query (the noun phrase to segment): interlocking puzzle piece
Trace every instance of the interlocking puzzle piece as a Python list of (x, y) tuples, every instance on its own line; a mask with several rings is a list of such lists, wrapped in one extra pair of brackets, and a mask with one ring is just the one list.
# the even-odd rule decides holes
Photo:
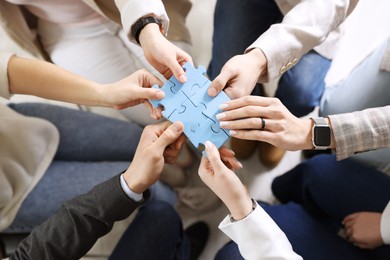
[[(215, 144), (219, 149), (229, 138), (229, 134), (220, 128), (218, 121), (215, 116), (219, 112), (218, 105), (231, 99), (222, 91), (216, 98), (208, 96), (207, 91), (211, 81), (205, 77), (205, 67), (199, 66), (196, 70), (190, 63), (186, 63), (182, 66), (186, 72), (187, 78), (187, 82), (181, 83), (172, 76), (160, 89), (166, 93), (164, 99), (160, 100), (150, 100), (154, 107), (164, 106), (163, 116), (172, 122), (177, 121), (183, 122), (185, 127), (184, 132), (195, 147), (199, 148), (204, 146), (205, 141), (209, 140)], [(153, 88), (159, 88), (156, 84)]]
[(201, 112), (207, 109), (206, 104), (200, 103), (197, 107), (193, 105), (190, 100), (186, 100), (180, 105), (185, 108), (183, 112), (179, 112), (179, 110), (175, 110), (175, 111), (169, 118), (170, 121), (181, 121), (185, 126), (184, 132), (191, 142), (195, 147), (199, 147), (200, 144), (204, 144), (205, 141), (210, 140), (218, 147), (222, 146), (226, 141), (229, 137), (229, 135), (222, 131), (220, 133), (212, 131), (211, 127), (214, 123), (211, 119), (206, 116)]

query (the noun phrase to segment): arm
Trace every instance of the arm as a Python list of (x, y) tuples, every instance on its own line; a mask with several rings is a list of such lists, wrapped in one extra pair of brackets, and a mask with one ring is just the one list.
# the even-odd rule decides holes
[(372, 212), (359, 212), (351, 214), (345, 217), (343, 221), (345, 235), (347, 240), (357, 246), (363, 249), (374, 249), (379, 247), (383, 245), (390, 245), (390, 201), (383, 212), (384, 213)]
[[(273, 98), (254, 96), (249, 96), (230, 101), (224, 104), (219, 108), (225, 111), (216, 116), (220, 121), (221, 128), (230, 130), (231, 135), (237, 138), (243, 139), (264, 141), (287, 150), (293, 150), (312, 149), (311, 134), (313, 123), (311, 119), (300, 119), (291, 114), (283, 104), (277, 98)], [(357, 112), (334, 115), (327, 117), (332, 130), (332, 139), (330, 148), (336, 148), (336, 153), (339, 160), (343, 159), (355, 153), (382, 148), (390, 147), (390, 105), (385, 107), (373, 108)], [(265, 119), (266, 125), (264, 130), (260, 130), (261, 126), (261, 117)]]
[(79, 196), (65, 203), (59, 212), (34, 230), (26, 239), (21, 242), (11, 259), (80, 259), (93, 245), (97, 239), (110, 231), (114, 222), (128, 217), (140, 203), (129, 198), (124, 191), (128, 188), (130, 192), (140, 195), (159, 179), (165, 161), (164, 157), (165, 149), (180, 137), (184, 128), (183, 123), (177, 122), (171, 125), (168, 121), (157, 125), (150, 125), (145, 128), (132, 163), (123, 175), (125, 186), (122, 187), (119, 177), (115, 177), (97, 186), (87, 194)]
[[(211, 142), (207, 141), (205, 144), (207, 154), (209, 159), (203, 156), (199, 170), (199, 174), (203, 182), (212, 189), (228, 208), (231, 215), (226, 217), (218, 227), (238, 244), (241, 255), (246, 259), (265, 259), (269, 258), (286, 259), (302, 259), (293, 250), (287, 238), (283, 232), (269, 216), (259, 205), (252, 212), (252, 202), (247, 190), (233, 171), (228, 168), (221, 159), (218, 150)], [(230, 221), (230, 216), (236, 221)]]
[(141, 31), (139, 37), (139, 42), (143, 49), (145, 57), (149, 63), (167, 79), (174, 75), (179, 81), (183, 83), (187, 80), (186, 75), (181, 65), (188, 61), (192, 63), (192, 57), (166, 39), (169, 23), (169, 19), (163, 4), (161, 0), (116, 0), (115, 3), (119, 14), (113, 15), (113, 5), (112, 1), (107, 1), (95, 0), (100, 8), (106, 15), (112, 19), (117, 20), (118, 16), (119, 15), (124, 30), (132, 42), (137, 44), (136, 40), (131, 32), (133, 26), (139, 18), (150, 16), (157, 18), (161, 21), (161, 27), (156, 24), (147, 24)]
[(333, 135), (335, 140), (336, 154), (338, 160), (344, 159), (355, 153), (383, 148), (390, 147), (390, 106), (383, 107), (367, 109), (362, 111), (335, 115), (330, 115), (329, 118), (331, 123)]
[(49, 99), (85, 105), (101, 106), (110, 107), (117, 109), (121, 109), (137, 105), (143, 103), (148, 107), (152, 114), (156, 113), (148, 99), (160, 99), (164, 97), (164, 93), (160, 90), (149, 88), (155, 84), (161, 84), (160, 80), (144, 70), (137, 71), (128, 77), (115, 83), (102, 85), (83, 78), (48, 62), (31, 59), (28, 59), (10, 55), (2, 54), (1, 59), (3, 62), (0, 73), (7, 72), (7, 75), (1, 75), (1, 94), (6, 98), (13, 94), (24, 94), (33, 95)]
[(335, 0), (329, 1), (313, 0), (292, 1), (293, 2), (299, 2), (291, 8), (289, 1), (285, 1), (278, 6), (286, 13), (284, 18), (281, 23), (274, 24), (265, 32), (251, 45), (246, 49), (245, 54), (235, 56), (228, 61), (223, 67), (220, 74), (213, 81), (209, 88), (209, 96), (216, 96), (223, 88), (231, 98), (239, 98), (250, 94), (255, 86), (256, 82), (267, 82), (278, 77), (297, 63), (300, 58), (311, 49), (325, 41), (330, 32), (337, 28), (345, 19), (348, 13), (354, 6), (349, 4), (350, 0)]
[(283, 21), (273, 25), (255, 41), (252, 45), (247, 48), (246, 53), (255, 47), (261, 49), (268, 61), (267, 70), (259, 79), (260, 82), (266, 82), (277, 77), (296, 64), (303, 55), (326, 40), (327, 36), (341, 24), (352, 10), (354, 6), (350, 2), (350, 0), (334, 0), (330, 1), (312, 0), (302, 0), (290, 9), (282, 4), (278, 5), (285, 14)]
[(9, 259), (80, 259), (95, 243), (98, 238), (108, 233), (112, 228), (115, 221), (119, 221), (125, 219), (136, 209), (139, 204), (128, 198), (121, 188), (120, 184), (119, 175), (107, 181), (98, 185), (88, 193), (77, 197), (65, 203), (59, 212), (41, 225), (33, 230), (31, 234), (21, 242), (15, 252)]

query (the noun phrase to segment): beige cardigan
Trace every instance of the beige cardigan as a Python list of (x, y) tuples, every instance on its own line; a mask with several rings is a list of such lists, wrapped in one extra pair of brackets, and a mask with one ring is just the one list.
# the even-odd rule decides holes
[(7, 228), (12, 222), (22, 202), (44, 174), (51, 162), (56, 152), (59, 141), (59, 135), (57, 130), (54, 125), (44, 120), (31, 117), (26, 117), (15, 112), (11, 109), (4, 105), (0, 105), (0, 183), (0, 230)]

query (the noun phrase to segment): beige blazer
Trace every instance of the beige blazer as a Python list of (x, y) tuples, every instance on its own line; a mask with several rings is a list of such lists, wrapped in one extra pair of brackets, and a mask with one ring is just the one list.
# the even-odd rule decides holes
[(297, 63), (301, 57), (313, 48), (322, 55), (330, 59), (332, 58), (339, 38), (341, 28), (338, 28), (356, 6), (358, 0), (331, 0), (327, 1), (321, 0), (275, 0), (279, 8), (284, 15), (283, 22), (273, 25), (264, 33), (251, 45), (247, 48), (246, 53), (254, 48), (260, 48), (264, 53), (268, 61), (268, 71), (258, 79), (261, 84), (277, 78)]

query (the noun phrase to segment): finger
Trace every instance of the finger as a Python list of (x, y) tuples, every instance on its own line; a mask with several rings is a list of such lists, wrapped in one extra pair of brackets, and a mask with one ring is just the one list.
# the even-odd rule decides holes
[(267, 142), (274, 145), (276, 140), (277, 140), (277, 134), (273, 133), (273, 132), (258, 130), (230, 130), (229, 133), (232, 136), (239, 139), (252, 140)]
[(223, 146), (219, 148), (219, 151), (221, 156), (223, 155), (227, 157), (234, 157), (235, 155), (234, 151), (224, 146)]
[(235, 153), (231, 150), (225, 147), (221, 147), (219, 150), (221, 159), (226, 166), (230, 169), (233, 170), (237, 170), (243, 168), (243, 165), (239, 162), (235, 156)]
[(181, 65), (176, 61), (178, 60), (171, 60), (168, 65), (167, 65), (172, 72), (175, 77), (179, 82), (184, 83), (187, 81), (187, 77), (185, 72)]
[(211, 141), (206, 141), (205, 144), (205, 150), (207, 154), (209, 160), (212, 167), (216, 172), (220, 172), (227, 169), (227, 168), (222, 161), (218, 150), (215, 146), (215, 145), (210, 142)]
[[(262, 121), (260, 117), (254, 117), (250, 118), (232, 121), (223, 121), (218, 124), (224, 129), (237, 130), (243, 130), (247, 129), (247, 130), (251, 129), (256, 130), (271, 130), (270, 125), (268, 124), (271, 120), (263, 119)], [(267, 120), (267, 125), (266, 123), (263, 129), (263, 120)]]
[(229, 79), (229, 76), (223, 69), (220, 74), (212, 81), (208, 89), (208, 95), (212, 97), (214, 97), (218, 95), (225, 87)]
[(262, 117), (267, 117), (267, 115), (268, 111), (258, 106), (249, 105), (247, 106), (242, 107), (229, 111), (225, 111), (216, 115), (216, 118), (221, 121), (234, 120), (244, 118), (257, 117), (264, 116)]
[(156, 84), (160, 86), (163, 85), (163, 82), (158, 78), (149, 72), (143, 69), (136, 72), (138, 76), (138, 78), (140, 85), (146, 88), (149, 88)]
[(249, 95), (251, 96), (247, 96), (232, 100), (224, 103), (220, 105), (220, 109), (225, 110), (225, 111), (232, 110), (243, 107), (248, 106), (259, 106), (266, 107), (271, 105), (272, 104), (280, 102), (277, 98), (265, 97), (259, 96), (255, 96)]
[(144, 99), (159, 100), (163, 99), (165, 97), (165, 93), (161, 90), (159, 89), (149, 88), (137, 88), (135, 93), (136, 97)]
[(345, 225), (349, 223), (354, 222), (354, 221), (358, 215), (358, 213), (352, 213), (354, 214), (347, 215), (344, 219), (342, 223), (344, 224), (342, 225)]
[(184, 129), (184, 126), (182, 122), (178, 121), (168, 127), (158, 138), (153, 144), (155, 149), (158, 150), (161, 155), (164, 153), (166, 147), (171, 144), (179, 138), (182, 133)]

